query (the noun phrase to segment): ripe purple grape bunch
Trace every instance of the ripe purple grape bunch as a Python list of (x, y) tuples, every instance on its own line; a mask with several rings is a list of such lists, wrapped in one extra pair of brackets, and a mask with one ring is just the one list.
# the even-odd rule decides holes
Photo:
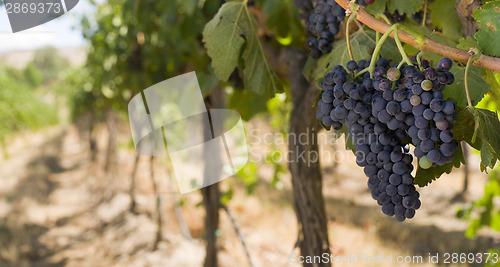
[(339, 33), (340, 23), (345, 19), (345, 10), (333, 0), (314, 0), (314, 9), (313, 14), (310, 15), (306, 22), (306, 27), (310, 35), (307, 40), (305, 46), (310, 52), (311, 57), (318, 58), (321, 56), (330, 52), (332, 48), (332, 44), (334, 41), (334, 36)]
[[(306, 26), (309, 36), (306, 41), (305, 46), (310, 52), (310, 56), (317, 59), (323, 55), (329, 53), (332, 49), (332, 45), (335, 39), (335, 36), (340, 32), (340, 24), (345, 18), (345, 9), (340, 6), (335, 0), (313, 0), (313, 13), (309, 15), (306, 21)], [(356, 0), (357, 4), (365, 6), (373, 3), (373, 0)]]
[(345, 125), (354, 145), (357, 165), (364, 168), (364, 172), (368, 178), (368, 186), (373, 197), (382, 208), (382, 212), (389, 216), (395, 216), (398, 221), (413, 218), (421, 203), (414, 184), (414, 178), (411, 173), (414, 168), (412, 164), (413, 157), (410, 153), (410, 144), (415, 145), (414, 154), (419, 160), (420, 167), (424, 169), (437, 165), (442, 165), (452, 161), (454, 152), (458, 147), (458, 142), (453, 139), (451, 129), (456, 118), (455, 107), (452, 101), (445, 100), (442, 92), (446, 86), (454, 83), (454, 75), (450, 72), (452, 61), (446, 58), (439, 61), (436, 68), (430, 67), (428, 61), (422, 60), (420, 64), (421, 70), (413, 66), (402, 66), (402, 72), (397, 67), (391, 67), (388, 60), (381, 58), (376, 62), (372, 77), (368, 71), (358, 76), (358, 73), (369, 67), (369, 62), (362, 60), (358, 62), (349, 61), (345, 68), (339, 65), (333, 67), (332, 71), (326, 74), (320, 86), (322, 90), (321, 97), (317, 104), (319, 108), (317, 116), (324, 126), (339, 130)]

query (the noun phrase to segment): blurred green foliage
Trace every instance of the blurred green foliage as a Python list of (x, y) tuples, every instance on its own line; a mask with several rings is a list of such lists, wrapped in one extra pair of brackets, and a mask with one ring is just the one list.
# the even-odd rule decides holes
[[(37, 86), (40, 84), (47, 84), (54, 81), (58, 79), (59, 74), (64, 70), (70, 67), (69, 63), (64, 57), (60, 56), (56, 48), (52, 47), (45, 47), (47, 48), (38, 49), (35, 53), (33, 61), (26, 67), (25, 72), (26, 78), (31, 79), (30, 82)], [(41, 81), (37, 80), (41, 78)], [(40, 73), (33, 73), (38, 72)]]
[(116, 111), (123, 113), (127, 111), (127, 103), (135, 95), (150, 86), (169, 78), (192, 71), (196, 71), (202, 88), (205, 94), (218, 85), (217, 80), (214, 81), (209, 59), (205, 52), (201, 39), (201, 33), (205, 24), (217, 11), (220, 3), (214, 0), (202, 1), (197, 0), (171, 1), (139, 0), (132, 1), (118, 0), (112, 0), (96, 5), (97, 11), (94, 18), (83, 18), (82, 23), (84, 36), (90, 43), (90, 47), (86, 67), (86, 75), (84, 83), (84, 89), (74, 95), (74, 113), (77, 117), (83, 112), (93, 111), (99, 120), (105, 110), (112, 108)]
[(469, 238), (474, 238), (482, 227), (489, 227), (496, 231), (500, 231), (500, 171), (498, 168), (490, 172), (488, 183), (485, 185), (483, 198), (473, 202), (457, 212), (457, 216), (470, 221), (470, 224), (466, 232), (466, 236)]
[(23, 83), (21, 79), (17, 79), (12, 73), (19, 73), (19, 72), (1, 64), (0, 65), (0, 143), (5, 144), (6, 138), (17, 132), (25, 130), (36, 130), (48, 125), (55, 125), (58, 121), (58, 117), (56, 109), (47, 101), (45, 101), (31, 90), (28, 84)]

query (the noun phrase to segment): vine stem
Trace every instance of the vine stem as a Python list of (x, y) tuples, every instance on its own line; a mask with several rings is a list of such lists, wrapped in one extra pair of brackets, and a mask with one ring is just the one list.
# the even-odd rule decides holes
[[(399, 31), (399, 37), (401, 41), (421, 50), (433, 53), (445, 57), (447, 57), (455, 61), (466, 63), (470, 56), (466, 50), (459, 49), (442, 44), (423, 36), (412, 35), (404, 31)], [(377, 19), (366, 12), (362, 7), (357, 10), (358, 16), (355, 18), (370, 28), (381, 33), (386, 32), (391, 26), (384, 22)], [(500, 58), (492, 57), (483, 55), (472, 63), (472, 65), (500, 72)], [(349, 1), (347, 0), (334, 0), (345, 9), (349, 9), (348, 5)]]
[(351, 22), (352, 22), (355, 17), (355, 15), (356, 14), (352, 13), (347, 21), (346, 26), (346, 39), (348, 50), (349, 56), (351, 60), (354, 60), (352, 49), (350, 41), (349, 27)]
[(469, 88), (468, 81), (469, 71), (474, 55), (471, 55), (468, 60), (467, 63), (465, 70), (464, 82), (465, 84), (466, 95), (468, 103), (468, 107), (471, 108), (473, 108), (472, 102), (471, 101)]

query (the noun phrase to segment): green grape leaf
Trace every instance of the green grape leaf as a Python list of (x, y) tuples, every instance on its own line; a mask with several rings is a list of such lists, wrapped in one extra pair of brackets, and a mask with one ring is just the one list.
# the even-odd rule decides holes
[(472, 137), (473, 133), (472, 129), (473, 129), (475, 124), (474, 117), (468, 108), (457, 108), (456, 113), (457, 111), (457, 118), (452, 130), (453, 138), (456, 140), (460, 140), (469, 139), (469, 141)]
[(500, 122), (496, 113), (488, 110), (471, 107), (458, 109), (456, 124), (455, 122), (452, 132), (455, 139), (459, 140), (463, 140), (473, 147), (481, 152), (481, 162), (480, 167), (482, 171), (486, 171), (486, 167), (493, 168), (495, 165), (496, 161), (500, 159)]
[(482, 198), (465, 207), (463, 210), (463, 218), (470, 221), (470, 224), (465, 234), (469, 238), (474, 238), (482, 227), (485, 226), (491, 227), (494, 231), (500, 231), (500, 210), (494, 203), (494, 199), (500, 196), (500, 179), (498, 171), (493, 171), (489, 176), (488, 182), (485, 186), (483, 196)]
[(487, 167), (492, 168), (494, 167), (497, 160), (500, 159), (500, 122), (498, 118), (498, 114), (491, 111), (485, 109), (473, 108), (471, 111), (474, 117), (475, 121), (475, 125), (474, 134), (471, 139), (466, 141), (474, 143), (480, 140), (481, 142), (481, 149), (480, 147), (481, 155), (481, 170), (485, 172)]
[(246, 5), (246, 1), (233, 1), (224, 3), (212, 20), (207, 23), (203, 32), (203, 39), (208, 54), (212, 60), (212, 64), (215, 74), (220, 80), (227, 81), (235, 68), (240, 66), (242, 69), (243, 77), (245, 88), (250, 91), (261, 95), (265, 95), (269, 97), (284, 90), (279, 80), (266, 58), (258, 37), (256, 21), (250, 13)]
[(388, 0), (378, 0), (373, 3), (374, 4), (368, 5), (365, 10), (374, 15), (383, 15), (386, 8), (386, 3), (387, 5)]
[(455, 150), (454, 155), (454, 160), (451, 162), (441, 166), (437, 165), (428, 169), (422, 169), (419, 165), (418, 167), (414, 181), (414, 183), (420, 187), (424, 187), (428, 185), (440, 177), (445, 173), (448, 174), (452, 171), (453, 167), (459, 168), (461, 164), (465, 164), (465, 160), (463, 154), (462, 148), (459, 144), (458, 149)]
[[(321, 57), (317, 62), (316, 67), (312, 73), (312, 77), (318, 85), (326, 73), (330, 71), (333, 66), (338, 65), (345, 66), (348, 61), (350, 60), (346, 38), (334, 43), (332, 51), (328, 54)], [(367, 31), (359, 31), (351, 35), (350, 41), (354, 59), (358, 61), (362, 59), (370, 60), (371, 54), (375, 46), (375, 32), (366, 30)], [(393, 39), (391, 38), (385, 42), (381, 50), (380, 54), (387, 59), (392, 60), (393, 63), (401, 61), (401, 57)]]
[(439, 28), (445, 36), (450, 37), (454, 39), (459, 37), (461, 34), (461, 24), (455, 9), (455, 1), (445, 0), (437, 0), (429, 5), (430, 15), (432, 24)]
[(424, 3), (424, 0), (413, 0), (409, 1), (395, 0), (389, 0), (387, 7), (387, 8), (390, 13), (394, 13), (397, 9), (400, 14), (404, 14), (411, 15), (419, 11), (422, 7)]
[(500, 56), (500, 47), (498, 44), (500, 41), (500, 1), (492, 1), (485, 4), (475, 11), (474, 12), (474, 18), (477, 20), (479, 29), (475, 35), (475, 38), (478, 40), (479, 46), (483, 53), (492, 56)]
[(293, 36), (298, 38), (294, 38), (299, 40), (304, 33), (304, 30), (298, 17), (298, 11), (295, 7), (292, 0), (267, 0), (263, 1), (262, 8), (262, 13), (266, 19), (266, 26), (270, 29), (276, 32), (279, 37), (284, 38)]
[(486, 70), (485, 68), (483, 78), (491, 87), (490, 93), (494, 100), (497, 100), (500, 96), (500, 85), (499, 81), (496, 77), (495, 73), (491, 70)]
[[(455, 99), (458, 107), (467, 107), (467, 99), (464, 80), (465, 74), (465, 68), (455, 64), (451, 70), (455, 77), (455, 81), (454, 84), (446, 86), (445, 90), (443, 91), (445, 99)], [(490, 91), (491, 86), (484, 81), (481, 68), (475, 67), (471, 67), (469, 71), (469, 80), (468, 82), (470, 95), (472, 104), (475, 105), (480, 102), (484, 95)]]
[(459, 40), (459, 43), (457, 44), (457, 48), (465, 50), (469, 51), (468, 50), (473, 47), (478, 47), (478, 43), (477, 42), (473, 37), (469, 36), (465, 38), (461, 37)]
[(232, 94), (228, 97), (228, 108), (238, 111), (241, 116), (243, 120), (248, 121), (254, 116), (259, 113), (267, 111), (267, 99), (265, 96), (256, 94), (248, 91), (238, 90), (234, 90)]

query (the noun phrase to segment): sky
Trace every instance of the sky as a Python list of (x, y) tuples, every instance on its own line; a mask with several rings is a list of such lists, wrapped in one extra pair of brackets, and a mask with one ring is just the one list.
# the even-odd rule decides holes
[(85, 45), (85, 41), (82, 35), (79, 26), (80, 18), (85, 14), (92, 13), (94, 9), (90, 3), (86, 0), (80, 0), (77, 6), (64, 15), (51, 21), (39, 26), (13, 34), (4, 5), (0, 9), (0, 53), (15, 51), (35, 50), (39, 48), (48, 46), (61, 47), (73, 47)]

